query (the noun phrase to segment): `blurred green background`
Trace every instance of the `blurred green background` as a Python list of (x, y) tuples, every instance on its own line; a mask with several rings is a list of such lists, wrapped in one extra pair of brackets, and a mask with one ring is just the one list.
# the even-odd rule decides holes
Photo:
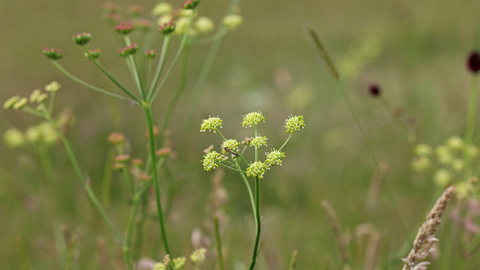
[[(224, 135), (241, 140), (250, 133), (241, 127), (242, 115), (261, 109), (267, 121), (259, 127), (260, 134), (269, 137), (268, 148), (280, 146), (287, 137), (282, 126), (289, 115), (304, 115), (307, 126), (303, 131), (295, 134), (284, 149), (287, 156), (283, 166), (268, 171), (262, 182), (261, 212), (263, 219), (262, 239), (266, 239), (259, 260), (258, 269), (286, 269), (293, 250), (299, 250), (297, 269), (320, 269), (326, 259), (330, 259), (332, 270), (341, 268), (341, 260), (321, 201), (327, 199), (336, 211), (343, 229), (354, 237), (356, 225), (370, 223), (381, 235), (376, 266), (382, 269), (405, 241), (405, 236), (383, 187), (373, 207), (366, 208), (375, 169), (363, 139), (325, 66), (315, 50), (302, 25), (309, 24), (316, 30), (338, 67), (345, 87), (382, 163), (387, 167), (386, 177), (407, 229), (413, 232), (424, 217), (435, 190), (431, 174), (419, 174), (411, 171), (412, 145), (407, 140), (402, 128), (376, 98), (368, 96), (367, 88), (370, 83), (378, 83), (386, 100), (415, 120), (417, 142), (437, 145), (454, 135), (463, 136), (470, 76), (465, 67), (466, 54), (480, 45), (479, 1), (378, 1), (306, 1), (242, 0), (240, 13), (245, 22), (225, 38), (208, 81), (196, 118), (196, 125), (187, 141), (178, 141), (195, 84), (209, 45), (192, 47), (187, 90), (175, 112), (171, 129), (173, 150), (187, 146), (186, 160), (171, 159), (168, 163), (173, 169), (182, 163), (185, 169), (173, 179), (179, 186), (167, 223), (174, 254), (189, 255), (193, 249), (190, 240), (193, 229), (198, 227), (211, 239), (207, 248), (213, 255), (214, 243), (208, 224), (211, 220), (206, 211), (213, 173), (201, 170), (202, 150), (212, 144), (216, 146), (222, 142), (217, 134), (197, 132), (202, 119), (218, 114), (224, 121)], [(43, 47), (54, 47), (67, 53), (60, 63), (73, 74), (95, 85), (113, 90), (113, 85), (83, 56), (82, 50), (71, 41), (71, 34), (86, 31), (93, 34), (90, 48), (101, 48), (101, 63), (129, 86), (133, 86), (126, 67), (115, 51), (124, 46), (111, 26), (102, 20), (103, 1), (5, 1), (0, 1), (0, 63), (1, 101), (18, 94), (24, 96), (56, 79), (62, 86), (56, 98), (56, 113), (66, 106), (72, 110), (75, 122), (68, 135), (84, 172), (90, 176), (95, 190), (100, 194), (107, 159), (112, 147), (105, 140), (114, 131), (123, 133), (130, 142), (132, 156), (143, 157), (147, 154), (145, 137), (146, 125), (142, 111), (137, 107), (120, 102), (112, 104), (110, 100), (79, 85), (62, 75), (41, 52)], [(96, 242), (104, 236), (111, 261), (120, 261), (121, 251), (77, 181), (62, 144), (51, 149), (57, 183), (47, 186), (38, 156), (32, 151), (7, 148), (2, 142), (0, 147), (0, 260), (2, 269), (20, 269), (19, 242), (32, 269), (60, 269), (56, 242), (60, 241), (59, 224), (65, 224), (78, 235), (78, 266), (82, 269), (102, 269)], [(241, 179), (236, 173), (227, 171), (223, 182), (230, 196), (224, 208), (230, 220), (223, 234), (227, 255), (228, 269), (240, 270), (249, 261), (254, 238), (254, 225), (247, 193)], [(121, 195), (120, 176), (114, 173), (109, 211), (119, 228), (125, 229), (128, 203)], [(24, 130), (40, 121), (20, 111), (0, 110), (0, 134), (12, 126)], [(217, 26), (224, 15), (229, 1), (203, 1), (199, 7), (199, 15), (211, 17)], [(178, 71), (175, 71), (157, 101), (155, 112), (160, 120), (177, 85)], [(143, 256), (163, 257), (162, 249), (151, 254), (158, 237), (157, 226), (151, 221)], [(364, 247), (366, 239), (352, 245), (353, 269), (363, 269)], [(116, 1), (119, 5), (139, 4), (150, 10), (157, 1)], [(401, 264), (398, 260), (392, 267), (399, 269)]]

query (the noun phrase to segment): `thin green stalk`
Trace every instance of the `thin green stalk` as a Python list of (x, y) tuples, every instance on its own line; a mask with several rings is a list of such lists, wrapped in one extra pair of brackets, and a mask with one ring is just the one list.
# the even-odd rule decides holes
[(215, 164), (220, 165), (231, 170), (243, 173), (244, 173), (246, 172), (240, 169), (236, 169), (224, 164), (219, 162), (215, 162)]
[(296, 262), (297, 254), (298, 254), (296, 250), (295, 249), (292, 253), (291, 259), (290, 262), (289, 270), (295, 270), (296, 266)]
[[(475, 124), (476, 104), (478, 90), (479, 75), (477, 74), (472, 75), (470, 91), (469, 90), (468, 109), (467, 120), (465, 134), (465, 142), (467, 147), (471, 146), (473, 141), (473, 137)], [(472, 157), (467, 150), (464, 159), (466, 168), (465, 173), (464, 180), (468, 180), (468, 179), (472, 174)]]
[(156, 88), (161, 74), (165, 66), (166, 61), (170, 46), (172, 35), (170, 34), (166, 36), (165, 36), (159, 60), (156, 71), (155, 73), (153, 83), (152, 81), (147, 97), (151, 97), (153, 93)]
[(256, 234), (254, 248), (249, 270), (253, 270), (256, 263), (256, 261), (258, 254), (258, 246), (260, 237), (261, 229), (260, 205), (259, 198), (260, 200), (260, 181), (257, 175), (255, 178), (255, 201), (256, 211), (255, 216), (256, 230)]
[[(251, 203), (252, 209), (252, 213), (253, 211), (254, 216), (256, 216), (256, 209), (254, 197), (249, 183), (247, 178), (244, 173), (240, 173), (240, 174), (242, 178), (243, 179), (248, 191)], [(237, 168), (241, 169), (240, 168), (239, 164), (237, 162)]]
[(48, 109), (49, 113), (52, 113), (54, 103), (55, 99), (55, 92), (50, 92), (49, 101)]
[(85, 52), (89, 55), (89, 58), (110, 80), (126, 94), (136, 101), (139, 104), (143, 103), (130, 91), (126, 88), (115, 78), (100, 64), (98, 60), (95, 59), (90, 57), (90, 53), (88, 52), (88, 48), (84, 45), (83, 47)]
[(182, 57), (180, 75), (180, 83), (173, 97), (168, 106), (167, 111), (165, 115), (163, 123), (159, 133), (161, 139), (163, 142), (165, 130), (169, 127), (173, 112), (176, 106), (186, 87), (187, 76), (188, 58), (189, 60), (190, 45), (186, 45)]
[(130, 177), (128, 170), (129, 169), (124, 168), (122, 171), (123, 177), (129, 190), (132, 193), (130, 194), (134, 194), (134, 188), (132, 183)]
[(283, 148), (287, 143), (291, 137), (293, 133), (290, 133), (288, 137), (284, 143), (278, 150), (279, 151), (281, 151)]
[[(236, 151), (235, 150), (236, 155), (237, 153), (238, 155), (247, 166), (249, 166), (249, 164), (245, 158)], [(215, 131), (219, 133), (225, 142), (227, 140), (225, 136), (223, 135), (219, 129), (215, 128)]]
[(27, 106), (23, 107), (22, 110), (26, 112), (39, 117), (44, 118), (43, 114), (36, 110)]
[(41, 107), (45, 117), (49, 122), (56, 130), (65, 147), (65, 148), (76, 173), (79, 179), (83, 184), (86, 191), (91, 200), (104, 219), (114, 235), (118, 243), (123, 244), (123, 240), (119, 232), (115, 228), (112, 221), (108, 216), (104, 208), (103, 208), (90, 185), (90, 181), (85, 178), (81, 170), (70, 144), (67, 139), (59, 128), (56, 122), (52, 118), (48, 112), (47, 108), (42, 104)]
[(223, 255), (221, 239), (220, 233), (218, 216), (216, 215), (215, 214), (214, 219), (215, 234), (217, 246), (217, 256), (219, 268), (221, 270), (225, 270)]
[(82, 80), (74, 76), (67, 71), (56, 61), (52, 61), (53, 64), (65, 75), (74, 81), (84, 86), (93, 90), (101, 93), (130, 103), (134, 103), (141, 104), (141, 101), (137, 99), (139, 98), (133, 97), (133, 100), (124, 97), (116, 94), (94, 86), (85, 82)]
[(44, 170), (45, 176), (49, 185), (53, 185), (54, 183), (54, 176), (55, 174), (51, 159), (49, 155), (47, 146), (46, 145), (42, 143), (38, 148), (39, 155), (43, 170)]
[[(164, 222), (163, 212), (161, 202), (161, 197), (159, 183), (158, 172), (156, 166), (152, 166), (151, 170), (152, 170), (156, 200), (158, 216), (159, 223), (161, 234), (162, 239), (166, 254), (169, 254), (173, 259), (168, 242)], [(149, 141), (150, 157), (153, 165), (157, 164), (156, 159), (156, 151), (155, 144), (154, 127), (153, 116), (151, 106), (150, 104), (143, 107), (147, 118), (149, 133)], [(170, 265), (174, 270), (175, 268), (173, 261), (171, 261)]]
[(353, 106), (348, 98), (345, 91), (339, 81), (337, 81), (337, 85), (342, 96), (347, 105), (352, 116), (363, 137), (371, 156), (377, 170), (382, 176), (385, 188), (385, 189), (392, 204), (396, 215), (402, 228), (407, 240), (410, 240), (408, 230), (407, 230), (399, 213), (399, 211), (389, 187), (389, 183), (386, 179), (382, 169), (381, 168), (377, 157), (365, 131), (359, 120), (355, 110), (354, 110)]
[(148, 98), (149, 102), (154, 100), (156, 96), (162, 88), (173, 69), (182, 53), (188, 37), (188, 33), (190, 29), (191, 23), (193, 19), (195, 12), (192, 12), (190, 16), (189, 21), (185, 30), (185, 32), (182, 39), (176, 55), (175, 56), (169, 68), (165, 74), (162, 80), (158, 86), (159, 87), (153, 88), (154, 90)]
[[(141, 97), (142, 97), (142, 100), (146, 101), (146, 97), (145, 92), (139, 72), (135, 57), (133, 57), (135, 56), (131, 54), (130, 53), (129, 58), (132, 68), (133, 72), (133, 76), (139, 92)], [(130, 43), (130, 39), (126, 34), (125, 36), (125, 40), (127, 44), (127, 46), (130, 46), (131, 42)]]

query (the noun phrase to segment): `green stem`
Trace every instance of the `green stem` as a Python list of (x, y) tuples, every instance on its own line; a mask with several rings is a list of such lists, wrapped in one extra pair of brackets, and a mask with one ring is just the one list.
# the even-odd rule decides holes
[(130, 194), (134, 194), (134, 187), (130, 178), (129, 173), (127, 168), (123, 168), (122, 171), (123, 177), (129, 190), (132, 193)]
[(76, 173), (79, 179), (83, 184), (86, 191), (90, 199), (106, 222), (108, 226), (114, 235), (118, 243), (123, 244), (123, 240), (119, 232), (115, 228), (112, 221), (108, 216), (104, 208), (103, 208), (90, 185), (90, 180), (86, 179), (81, 171), (80, 167), (74, 154), (70, 144), (67, 139), (59, 128), (56, 122), (52, 118), (44, 104), (41, 104), (41, 106), (44, 116), (55, 129), (56, 129), (57, 133), (62, 141)]
[(169, 104), (163, 123), (159, 133), (161, 140), (165, 139), (164, 138), (164, 134), (165, 130), (169, 127), (173, 112), (176, 106), (186, 87), (187, 76), (188, 58), (189, 58), (190, 46), (186, 45), (182, 57), (180, 76), (180, 83), (172, 99)]
[(296, 266), (296, 262), (297, 252), (295, 249), (292, 253), (292, 254), (290, 262), (289, 270), (295, 270)]
[(193, 20), (194, 14), (196, 12), (192, 12), (190, 16), (189, 21), (184, 34), (180, 45), (176, 55), (175, 56), (170, 66), (159, 85), (155, 88), (154, 86), (154, 90), (148, 98), (149, 102), (154, 100), (156, 96), (162, 88), (173, 69), (182, 53), (188, 37), (188, 34), (192, 20)]
[(26, 112), (39, 117), (44, 118), (43, 114), (32, 108), (26, 106), (21, 109)]
[[(247, 177), (246, 178), (245, 173), (240, 173), (240, 174), (242, 178), (243, 179), (248, 191), (251, 203), (253, 215), (256, 216), (256, 210), (254, 197), (249, 183)], [(240, 168), (239, 164), (237, 162), (237, 168), (241, 169)]]
[(284, 143), (278, 150), (281, 151), (283, 148), (287, 143), (291, 137), (293, 133), (290, 133), (289, 136)]
[[(157, 163), (156, 158), (156, 154), (154, 128), (153, 116), (151, 106), (152, 105), (148, 104), (143, 107), (146, 114), (148, 124), (149, 134), (149, 139), (150, 157), (151, 161), (154, 166), (151, 166), (152, 173), (154, 184), (156, 199), (157, 208), (159, 224), (163, 243), (166, 253), (170, 255), (171, 259), (173, 256), (170, 251), (170, 248), (168, 244), (164, 222), (163, 212), (161, 202), (161, 197), (159, 183), (158, 173), (156, 165)], [(175, 269), (173, 262), (171, 260), (170, 265), (172, 269)]]
[(249, 270), (253, 270), (256, 263), (256, 261), (258, 254), (258, 246), (260, 237), (261, 229), (260, 205), (259, 198), (260, 200), (260, 184), (258, 176), (256, 177), (255, 178), (255, 201), (256, 211), (255, 216), (256, 230), (256, 234), (254, 248)]
[[(468, 108), (467, 121), (465, 135), (465, 141), (467, 149), (472, 145), (475, 123), (476, 106), (478, 82), (479, 80), (479, 76), (480, 75), (476, 74), (472, 76), (468, 102)], [(466, 168), (465, 173), (464, 180), (468, 180), (468, 179), (472, 174), (472, 157), (469, 153), (469, 151), (466, 151), (464, 159), (465, 164)]]
[(42, 143), (38, 148), (40, 159), (45, 175), (46, 179), (47, 177), (47, 183), (52, 186), (55, 182), (54, 181), (54, 174), (55, 176), (54, 168), (52, 164), (52, 161), (49, 155), (48, 151), (48, 147), (44, 144)]
[(55, 92), (51, 92), (50, 94), (49, 101), (48, 110), (51, 115), (52, 112), (55, 99)]
[[(201, 70), (198, 81), (195, 87), (194, 92), (192, 99), (191, 105), (187, 114), (186, 119), (185, 125), (182, 134), (182, 141), (186, 141), (186, 137), (190, 132), (193, 125), (194, 118), (198, 108), (200, 101), (202, 95), (206, 85), (208, 77), (212, 68), (225, 34), (224, 32), (228, 31), (225, 27), (221, 26), (215, 35), (220, 37), (214, 41), (211, 46)], [(232, 0), (228, 9), (225, 16), (227, 16), (233, 13), (240, 2), (240, 0)], [(185, 146), (180, 151), (180, 156), (184, 156)]]
[(223, 256), (221, 239), (220, 235), (219, 222), (217, 214), (216, 216), (215, 214), (214, 219), (215, 234), (217, 246), (217, 250), (218, 256), (217, 254), (219, 267), (220, 270), (224, 270), (225, 269)]
[(343, 87), (339, 81), (337, 81), (337, 85), (342, 96), (345, 101), (354, 120), (363, 137), (372, 158), (375, 166), (377, 170), (382, 176), (385, 188), (387, 192), (389, 198), (393, 206), (396, 215), (407, 239), (409, 238), (409, 234), (407, 230), (399, 213), (399, 211), (389, 187), (389, 183), (386, 179), (382, 169), (381, 168), (379, 162), (371, 144), (365, 131), (359, 120), (357, 115)]
[(172, 36), (170, 33), (169, 35), (165, 36), (164, 42), (163, 44), (161, 53), (157, 67), (154, 77), (154, 81), (152, 82), (149, 90), (148, 97), (152, 96), (153, 92), (156, 88), (161, 74), (164, 68), (169, 50)]
[[(141, 97), (142, 97), (142, 100), (146, 101), (146, 97), (144, 89), (140, 76), (137, 64), (134, 55), (130, 54), (129, 57), (129, 59), (131, 64), (133, 76), (139, 92)], [(125, 36), (125, 40), (127, 44), (127, 46), (130, 46), (131, 44), (130, 38), (126, 35)]]
[[(237, 155), (238, 153), (238, 155), (247, 166), (249, 166), (250, 165), (244, 157), (235, 150), (233, 150)], [(219, 134), (223, 139), (225, 141), (227, 140), (225, 136), (221, 133), (219, 129), (215, 128), (215, 131), (219, 133)]]
[(134, 95), (127, 89), (115, 78), (100, 64), (98, 60), (95, 59), (90, 57), (90, 54), (86, 46), (83, 46), (83, 47), (85, 51), (89, 56), (89, 58), (110, 80), (126, 94), (129, 96), (139, 104), (143, 103)]
[(133, 95), (133, 100), (124, 97), (110, 92), (87, 83), (80, 79), (74, 76), (67, 71), (56, 61), (52, 61), (53, 64), (65, 75), (74, 81), (84, 86), (93, 90), (112, 97), (131, 103), (134, 103), (141, 104), (140, 100), (134, 96)]
[(219, 162), (215, 162), (215, 163), (231, 170), (243, 173), (244, 173), (246, 172), (240, 169), (236, 169), (224, 164)]

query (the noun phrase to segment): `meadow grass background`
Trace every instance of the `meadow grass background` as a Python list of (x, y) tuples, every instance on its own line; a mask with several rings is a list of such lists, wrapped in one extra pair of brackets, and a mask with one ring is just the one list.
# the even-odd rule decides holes
[[(179, 186), (167, 223), (173, 254), (188, 255), (193, 251), (190, 242), (192, 230), (198, 227), (207, 234), (209, 218), (206, 209), (213, 173), (201, 170), (202, 149), (222, 142), (217, 134), (198, 132), (201, 119), (218, 114), (224, 121), (223, 133), (228, 137), (243, 139), (248, 131), (241, 127), (242, 114), (261, 109), (267, 121), (259, 126), (260, 134), (269, 137), (269, 148), (281, 145), (287, 136), (282, 126), (288, 115), (304, 114), (307, 127), (292, 137), (285, 150), (287, 156), (282, 167), (275, 167), (262, 179), (261, 212), (263, 219), (262, 239), (266, 239), (259, 260), (258, 269), (286, 269), (293, 250), (299, 250), (297, 269), (320, 269), (325, 259), (330, 259), (332, 270), (341, 268), (340, 256), (321, 201), (326, 198), (336, 211), (344, 231), (352, 232), (361, 223), (371, 223), (381, 234), (378, 267), (383, 268), (405, 241), (405, 236), (383, 187), (372, 211), (365, 209), (369, 190), (375, 170), (366, 146), (333, 80), (315, 51), (303, 28), (303, 23), (309, 23), (316, 29), (336, 63), (350, 64), (357, 73), (343, 78), (343, 82), (380, 160), (387, 166), (386, 177), (407, 229), (415, 232), (426, 213), (435, 190), (431, 173), (419, 174), (411, 170), (412, 146), (406, 139), (402, 129), (376, 99), (366, 94), (369, 83), (379, 83), (386, 99), (415, 119), (417, 142), (438, 145), (453, 135), (463, 136), (470, 76), (465, 67), (467, 53), (480, 46), (479, 1), (272, 1), (243, 0), (240, 5), (244, 23), (234, 32), (227, 35), (216, 60), (197, 114), (194, 129), (187, 141), (177, 141), (175, 135), (181, 132), (191, 95), (208, 46), (192, 47), (187, 90), (175, 112), (171, 128), (173, 151), (182, 145), (188, 148), (186, 160), (170, 159), (167, 164), (172, 168), (183, 162), (185, 170), (173, 179)], [(73, 74), (95, 85), (109, 88), (113, 87), (83, 55), (82, 51), (71, 40), (71, 35), (83, 31), (91, 32), (94, 38), (89, 46), (102, 49), (101, 63), (119, 78), (128, 77), (128, 70), (116, 52), (122, 45), (118, 36), (101, 18), (103, 2), (97, 1), (23, 1), (0, 1), (0, 83), (0, 101), (18, 94), (25, 96), (54, 80), (63, 85), (56, 98), (56, 113), (66, 106), (72, 110), (75, 122), (68, 135), (84, 172), (91, 177), (93, 186), (100, 197), (106, 161), (112, 148), (105, 139), (114, 131), (123, 133), (131, 143), (132, 156), (143, 157), (147, 153), (145, 137), (146, 125), (141, 109), (121, 102), (114, 102), (75, 83), (61, 74), (41, 52), (43, 47), (54, 47), (67, 53), (60, 63)], [(61, 143), (51, 149), (55, 170), (55, 183), (47, 184), (37, 155), (0, 144), (0, 260), (2, 269), (19, 269), (18, 240), (20, 236), (32, 269), (54, 269), (58, 267), (55, 246), (55, 234), (62, 223), (78, 234), (79, 266), (83, 269), (100, 269), (96, 240), (104, 236), (112, 260), (120, 256), (121, 251), (78, 182)], [(241, 269), (241, 263), (248, 264), (254, 237), (254, 225), (247, 193), (239, 175), (228, 170), (223, 181), (230, 197), (225, 207), (230, 220), (223, 236), (228, 269)], [(121, 194), (120, 174), (113, 174), (109, 211), (118, 227), (125, 228), (129, 202)], [(22, 112), (0, 110), (0, 134), (12, 126), (24, 130), (39, 120)], [(209, 16), (218, 24), (228, 5), (227, 1), (204, 0), (199, 7), (200, 15)], [(158, 97), (155, 111), (159, 116), (163, 114), (177, 84), (175, 72), (163, 92)], [(141, 254), (160, 259), (163, 251), (154, 249), (158, 236), (156, 224), (151, 220), (149, 237)], [(354, 269), (361, 269), (365, 239), (351, 246)], [(141, 4), (150, 10), (156, 1), (115, 1), (120, 5)], [(459, 259), (457, 246), (453, 248), (450, 264)], [(453, 269), (443, 261), (431, 269)], [(361, 50), (362, 46), (375, 53), (366, 58)], [(438, 235), (442, 246), (442, 237), (450, 232), (441, 231)], [(402, 264), (398, 261), (390, 269), (399, 269)], [(133, 86), (132, 80), (121, 81)], [(478, 130), (473, 141), (478, 143)]]

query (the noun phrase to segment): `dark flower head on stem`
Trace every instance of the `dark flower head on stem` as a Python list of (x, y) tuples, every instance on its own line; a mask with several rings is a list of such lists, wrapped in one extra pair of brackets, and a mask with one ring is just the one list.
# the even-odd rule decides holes
[(158, 28), (159, 33), (161, 33), (163, 35), (167, 35), (172, 33), (173, 32), (174, 32), (176, 25), (175, 26), (175, 21), (176, 20), (172, 19), (170, 21), (162, 25)]
[(123, 35), (126, 35), (135, 30), (135, 26), (132, 21), (124, 22), (126, 21), (122, 22), (115, 27), (115, 30), (119, 33)]
[(53, 60), (57, 60), (63, 57), (64, 53), (62, 51), (52, 48), (44, 48), (42, 52), (49, 58)]
[(472, 52), (471, 52), (468, 58), (467, 63), (468, 68), (471, 72), (475, 74), (479, 72), (480, 70), (480, 55), (478, 51), (474, 51)]
[(88, 43), (92, 38), (92, 37), (91, 33), (88, 33), (84, 32), (82, 33), (76, 34), (72, 36), (73, 41), (78, 45), (84, 45)]
[(198, 5), (200, 2), (200, 0), (186, 0), (182, 6), (183, 9), (195, 9)]
[(375, 97), (380, 96), (381, 92), (381, 91), (380, 87), (376, 84), (370, 84), (368, 89), (370, 94), (371, 95)]

